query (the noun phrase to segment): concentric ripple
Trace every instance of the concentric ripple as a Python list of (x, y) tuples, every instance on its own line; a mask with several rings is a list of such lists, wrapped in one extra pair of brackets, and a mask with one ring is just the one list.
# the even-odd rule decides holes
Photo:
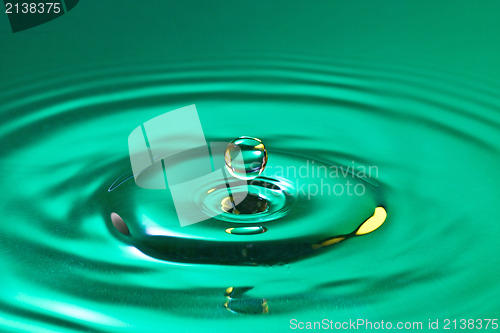
[[(275, 314), (282, 319), (303, 315), (329, 316), (334, 305), (338, 318), (358, 315), (377, 302), (377, 311), (391, 310), (395, 318), (414, 313), (433, 295), (433, 306), (445, 309), (450, 300), (468, 294), (468, 303), (455, 302), (450, 312), (475, 318), (493, 316), (493, 307), (483, 306), (500, 291), (496, 282), (498, 259), (490, 250), (498, 248), (497, 193), (500, 138), (497, 86), (451, 74), (398, 67), (386, 68), (351, 62), (326, 63), (312, 59), (263, 59), (256, 58), (165, 66), (140, 66), (70, 75), (44, 83), (19, 81), (19, 86), (2, 91), (0, 164), (3, 180), (0, 254), (4, 269), (0, 302), (3, 321), (16, 322), (30, 316), (33, 326), (48, 321), (52, 328), (71, 327), (75, 330), (108, 331), (144, 326), (156, 332), (165, 321), (176, 317), (233, 318), (234, 312)], [(266, 169), (251, 186), (252, 194), (266, 202), (265, 207), (250, 202), (250, 208), (225, 206), (220, 184), (201, 184), (192, 198), (194, 208), (219, 215), (181, 229), (168, 191), (154, 191), (137, 188), (131, 177), (126, 137), (139, 124), (165, 112), (193, 103), (197, 105), (207, 142), (224, 142), (248, 133), (265, 141), (269, 155)], [(227, 286), (248, 290), (244, 297), (224, 301)], [(117, 310), (118, 303), (130, 306)]]
[[(336, 165), (328, 165), (283, 152), (273, 153), (268, 166), (262, 175), (247, 182), (242, 182), (234, 178), (211, 179), (197, 182), (187, 189), (190, 202), (183, 204), (191, 209), (206, 213), (205, 221), (185, 227), (180, 225), (168, 190), (158, 191), (139, 188), (133, 181), (133, 177), (115, 180), (106, 199), (113, 212), (121, 216), (132, 233), (129, 242), (148, 255), (165, 260), (200, 263), (249, 265), (286, 263), (312, 253), (326, 239), (344, 237), (356, 231), (359, 226), (372, 215), (378, 203), (377, 186), (356, 176), (356, 172)], [(108, 220), (122, 233), (124, 227), (115, 223), (112, 218)], [(244, 199), (233, 207), (233, 196)], [(231, 197), (227, 196), (227, 188), (231, 189)], [(249, 236), (235, 238), (234, 234)], [(164, 170), (151, 166), (151, 170)], [(315, 227), (311, 228), (311, 221), (315, 221)]]

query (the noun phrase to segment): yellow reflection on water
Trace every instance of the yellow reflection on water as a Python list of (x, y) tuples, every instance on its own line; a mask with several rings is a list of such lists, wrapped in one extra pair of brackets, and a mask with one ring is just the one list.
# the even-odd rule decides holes
[(379, 228), (385, 221), (387, 217), (387, 213), (385, 209), (381, 206), (376, 208), (373, 215), (364, 222), (360, 226), (356, 231), (350, 234), (346, 235), (340, 235), (329, 238), (318, 244), (313, 244), (312, 247), (313, 249), (317, 249), (335, 244), (354, 236), (364, 235), (372, 232)]
[(356, 235), (362, 235), (373, 232), (375, 230), (379, 228), (385, 221), (387, 217), (387, 213), (385, 209), (382, 207), (377, 207), (375, 210), (374, 214), (363, 223), (356, 232)]

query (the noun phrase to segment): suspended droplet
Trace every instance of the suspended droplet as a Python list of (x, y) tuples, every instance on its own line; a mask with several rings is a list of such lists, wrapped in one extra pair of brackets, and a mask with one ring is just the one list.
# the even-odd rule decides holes
[(267, 161), (267, 152), (265, 147), (261, 140), (251, 137), (242, 136), (231, 141), (228, 145), (225, 154), (225, 162), (227, 170), (235, 177), (240, 179), (249, 180), (253, 179), (260, 175), (265, 168)]

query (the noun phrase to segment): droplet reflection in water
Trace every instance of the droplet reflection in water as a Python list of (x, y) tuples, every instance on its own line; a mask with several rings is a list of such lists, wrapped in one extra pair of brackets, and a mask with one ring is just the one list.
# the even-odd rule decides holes
[(252, 287), (242, 287), (238, 288), (230, 287), (225, 290), (226, 301), (223, 306), (229, 311), (235, 314), (266, 314), (269, 312), (268, 301), (264, 298), (256, 298), (248, 297), (244, 294), (248, 291), (252, 289)]
[(267, 152), (265, 147), (261, 140), (256, 138), (246, 136), (242, 136), (233, 140), (229, 143), (225, 152), (225, 162), (227, 170), (235, 177), (240, 179), (249, 180), (253, 179), (260, 175), (265, 168), (267, 161)]

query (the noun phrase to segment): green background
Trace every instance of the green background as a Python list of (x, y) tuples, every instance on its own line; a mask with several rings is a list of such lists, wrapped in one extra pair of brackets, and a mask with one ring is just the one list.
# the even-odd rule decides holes
[[(18, 332), (181, 332), (206, 331), (221, 332), (289, 331), (291, 318), (301, 321), (365, 319), (373, 321), (421, 321), (426, 329), (428, 319), (448, 320), (498, 318), (500, 311), (499, 227), (500, 103), (500, 2), (496, 1), (179, 1), (106, 1), (82, 1), (70, 12), (46, 24), (13, 34), (6, 15), (0, 15), (0, 109), (0, 217), (0, 258), (3, 268), (0, 277), (0, 330)], [(109, 214), (115, 209), (134, 209), (140, 195), (132, 191), (110, 198), (106, 188), (129, 169), (127, 137), (136, 126), (163, 113), (195, 102), (207, 140), (230, 140), (241, 135), (259, 136), (268, 148), (270, 164), (279, 162), (283, 152), (328, 163), (375, 165), (379, 170), (379, 204), (387, 208), (388, 221), (374, 233), (346, 241), (308, 258), (280, 265), (247, 267), (163, 262), (142, 254), (109, 227)], [(306, 217), (310, 208), (320, 213), (284, 236), (297, 240), (307, 230), (324, 227), (344, 214), (356, 214), (333, 202), (329, 206), (299, 207)], [(252, 288), (239, 306), (255, 313), (255, 303), (265, 298), (270, 308), (267, 314), (231, 313), (224, 308), (224, 291), (228, 287)], [(136, 206), (138, 215), (149, 208)]]

